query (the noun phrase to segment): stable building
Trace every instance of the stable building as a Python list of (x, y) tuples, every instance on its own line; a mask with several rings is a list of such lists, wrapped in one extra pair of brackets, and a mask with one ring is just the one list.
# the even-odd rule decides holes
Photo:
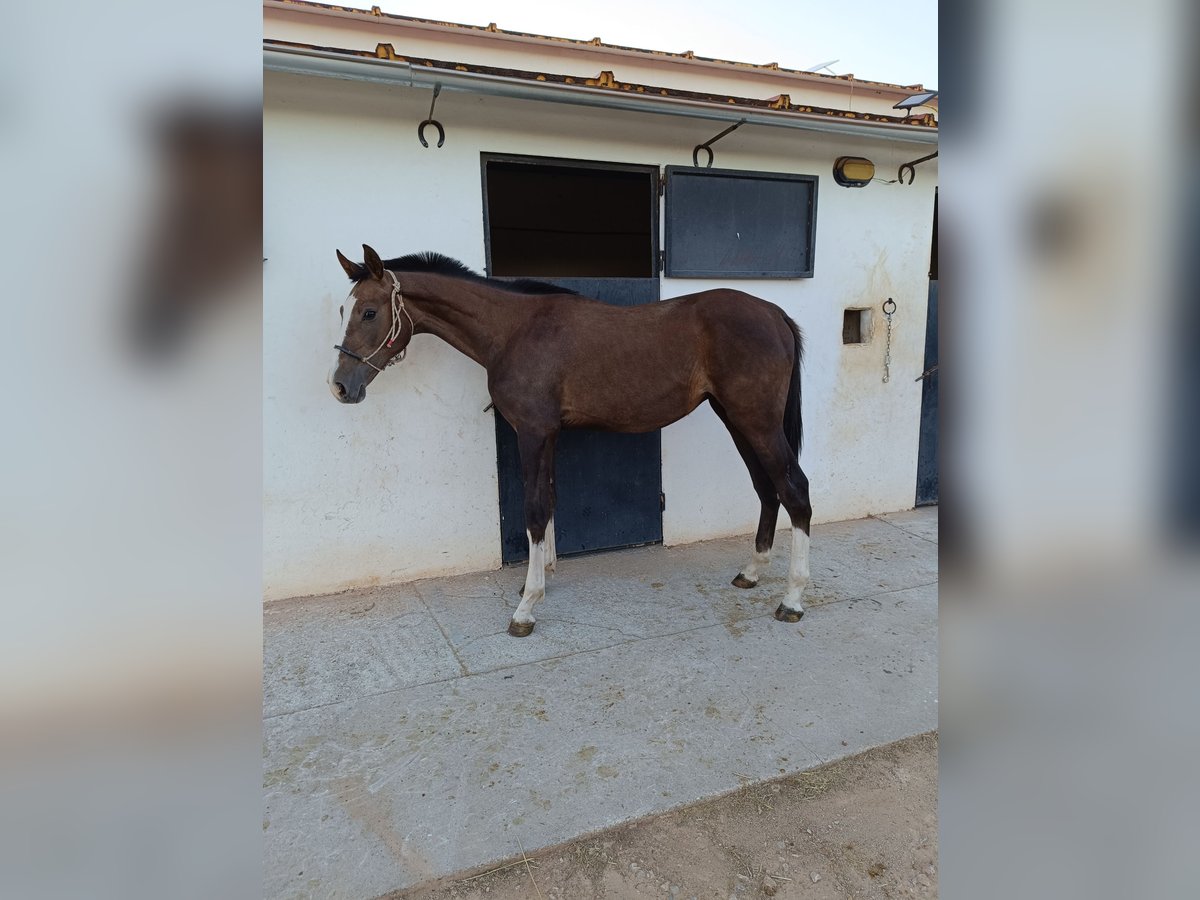
[[(350, 287), (333, 251), (360, 259), (363, 242), (389, 257), (425, 250), (447, 254), (492, 277), (545, 279), (612, 304), (649, 303), (715, 287), (734, 287), (779, 304), (805, 331), (803, 467), (810, 478), (815, 523), (904, 509), (936, 499), (936, 95), (919, 84), (904, 86), (665, 52), (445, 23), (290, 0), (264, 2), (264, 585), (267, 600), (493, 568), (527, 555), (514, 433), (490, 406), (484, 370), (431, 335), (416, 336), (404, 362), (375, 379), (364, 404), (337, 404), (325, 383), (341, 334), (338, 310)], [(760, 504), (725, 427), (706, 404), (676, 424), (645, 436), (564, 431), (558, 446), (557, 544), (560, 555), (658, 543), (676, 544), (754, 531)]]

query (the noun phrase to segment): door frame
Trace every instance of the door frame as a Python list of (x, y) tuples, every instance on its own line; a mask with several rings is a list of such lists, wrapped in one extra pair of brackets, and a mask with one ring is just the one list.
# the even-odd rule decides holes
[[(660, 243), (662, 172), (658, 165), (607, 162), (594, 160), (506, 153), (480, 152), (480, 163), (485, 259), (485, 275), (493, 277), (491, 228), (488, 187), (488, 164), (492, 162), (616, 172), (627, 172), (648, 175), (650, 230), (650, 274), (644, 278), (658, 282), (657, 298), (661, 299), (661, 268), (662, 252)], [(659, 537), (655, 540), (624, 546), (641, 546), (647, 543), (661, 543), (662, 477), (661, 430), (655, 434), (658, 444), (659, 471), (658, 476), (659, 491), (656, 500), (659, 506)], [(505, 565), (520, 564), (526, 558), (525, 554), (512, 555), (504, 553), (504, 522), (500, 521), (502, 558)], [(498, 478), (500, 462), (500, 419), (498, 413), (492, 412), (496, 419)], [(502, 277), (544, 278), (553, 281), (556, 277), (535, 273)], [(603, 276), (578, 275), (574, 276), (556, 276), (560, 280), (566, 278), (595, 278), (603, 280)], [(588, 553), (622, 548), (614, 547), (582, 551)], [(501, 499), (501, 516), (503, 520), (503, 503)]]

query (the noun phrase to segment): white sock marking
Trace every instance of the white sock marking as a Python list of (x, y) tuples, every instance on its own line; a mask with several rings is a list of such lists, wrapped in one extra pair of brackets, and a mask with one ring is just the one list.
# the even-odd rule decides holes
[(522, 599), (512, 618), (517, 624), (530, 624), (535, 622), (532, 612), (534, 605), (545, 597), (546, 540), (534, 543), (531, 534), (527, 531), (529, 542), (529, 564)]
[(740, 571), (743, 577), (752, 582), (757, 582), (761, 574), (767, 567), (769, 563), (769, 551), (762, 553), (755, 551), (752, 554), (751, 561)]
[(793, 526), (792, 530), (793, 542), (789, 573), (788, 589), (782, 604), (788, 608), (799, 612), (803, 611), (801, 596), (810, 578), (809, 560), (810, 544), (810, 537), (800, 527)]

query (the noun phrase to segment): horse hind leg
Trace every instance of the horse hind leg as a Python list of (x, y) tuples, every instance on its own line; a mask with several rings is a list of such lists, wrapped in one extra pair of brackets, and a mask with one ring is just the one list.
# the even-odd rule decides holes
[(782, 432), (773, 438), (757, 442), (756, 446), (765, 469), (769, 472), (783, 506), (788, 511), (792, 524), (792, 554), (789, 569), (787, 592), (774, 614), (777, 621), (798, 622), (804, 613), (801, 597), (810, 579), (810, 531), (812, 511), (809, 494), (809, 482)]
[(756, 586), (769, 564), (770, 556), (777, 524), (780, 502), (772, 490), (769, 497), (760, 494), (761, 509), (759, 522), (753, 551), (749, 562), (743, 566), (731, 583), (740, 588), (752, 588)]
[(761, 504), (760, 516), (753, 551), (747, 564), (742, 567), (731, 582), (734, 587), (746, 589), (755, 587), (768, 565), (777, 525), (780, 502), (773, 483), (755, 451), (739, 430), (732, 425), (720, 403), (710, 397), (710, 404), (729, 432), (747, 468)]
[(801, 596), (810, 579), (810, 545), (811, 509), (808, 479), (796, 464), (792, 480), (794, 491), (794, 505), (788, 506), (792, 522), (792, 553), (789, 570), (788, 587), (784, 599), (775, 612), (775, 619), (786, 622), (798, 622), (805, 612), (801, 600)]
[(809, 557), (810, 551), (810, 535), (808, 527), (793, 524), (793, 543), (787, 593), (774, 614), (777, 620), (785, 622), (798, 622), (804, 614), (801, 596), (810, 579)]

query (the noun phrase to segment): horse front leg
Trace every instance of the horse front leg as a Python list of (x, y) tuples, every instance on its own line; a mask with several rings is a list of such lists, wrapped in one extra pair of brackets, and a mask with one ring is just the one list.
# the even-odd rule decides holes
[(553, 535), (546, 536), (552, 525), (554, 492), (553, 487), (553, 458), (557, 432), (530, 434), (517, 432), (523, 472), (526, 522), (529, 545), (528, 569), (521, 601), (508, 627), (508, 634), (523, 638), (533, 632), (535, 622), (532, 608), (545, 597), (545, 570), (555, 559)]
[(556, 536), (554, 516), (554, 511), (556, 507), (556, 487), (555, 464), (556, 456), (552, 440), (552, 444), (549, 454), (549, 517), (545, 535), (546, 550), (545, 571), (556, 572), (557, 555), (556, 548)]
[(547, 525), (545, 535), (546, 553), (544, 569), (548, 572), (555, 572), (557, 560), (554, 518), (552, 514)]

